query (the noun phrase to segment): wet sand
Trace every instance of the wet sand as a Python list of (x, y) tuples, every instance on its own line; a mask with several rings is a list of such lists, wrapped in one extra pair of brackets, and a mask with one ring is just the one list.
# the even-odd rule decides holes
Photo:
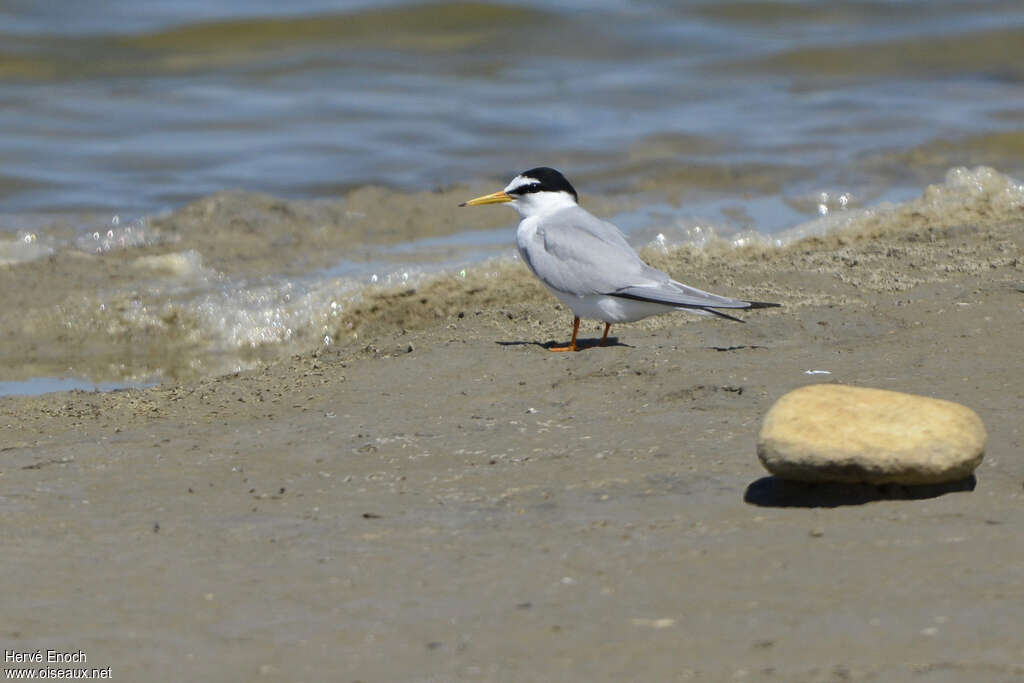
[[(306, 353), (255, 371), (179, 385), (101, 394), (73, 393), (1, 400), (0, 507), (3, 512), (4, 648), (85, 650), (90, 666), (111, 667), (114, 680), (485, 681), (565, 680), (1006, 681), (1024, 677), (1024, 540), (1024, 465), (1021, 418), (1024, 406), (1024, 217), (983, 210), (948, 217), (911, 202), (897, 220), (774, 248), (683, 250), (649, 256), (684, 281), (725, 294), (783, 302), (784, 308), (747, 313), (745, 325), (679, 315), (613, 328), (614, 345), (573, 354), (549, 354), (543, 344), (568, 337), (570, 317), (515, 264), (481, 268), (457, 284), (441, 278), (414, 289), (379, 291), (350, 316), (350, 334), (328, 350)], [(753, 449), (761, 417), (776, 398), (795, 387), (824, 380), (920, 393), (964, 403), (978, 412), (990, 432), (989, 448), (975, 479), (945, 490), (788, 488), (766, 478)], [(583, 337), (596, 342), (601, 325), (590, 322)]]

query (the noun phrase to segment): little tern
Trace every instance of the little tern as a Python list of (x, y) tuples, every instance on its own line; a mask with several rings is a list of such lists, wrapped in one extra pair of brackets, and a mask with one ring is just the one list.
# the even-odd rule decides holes
[(516, 234), (516, 243), (523, 260), (536, 277), (574, 314), (572, 338), (568, 346), (550, 347), (550, 351), (578, 351), (577, 337), (581, 318), (602, 320), (606, 325), (600, 345), (605, 346), (611, 324), (633, 322), (650, 316), (681, 310), (743, 322), (716, 309), (745, 309), (775, 307), (781, 304), (742, 300), (709, 293), (674, 280), (667, 274), (644, 263), (615, 225), (597, 218), (578, 205), (578, 193), (560, 171), (547, 167), (538, 167), (517, 175), (503, 190), (466, 201), (461, 206), (507, 203), (522, 216)]

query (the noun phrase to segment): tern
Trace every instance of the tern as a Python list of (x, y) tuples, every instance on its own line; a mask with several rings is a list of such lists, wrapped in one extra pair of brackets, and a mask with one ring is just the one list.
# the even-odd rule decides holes
[(503, 190), (466, 201), (461, 206), (507, 203), (522, 216), (516, 234), (517, 247), (526, 265), (554, 296), (572, 311), (574, 315), (572, 337), (568, 345), (550, 347), (549, 351), (578, 351), (577, 337), (581, 318), (602, 320), (606, 325), (600, 345), (605, 346), (612, 323), (634, 322), (650, 316), (681, 310), (704, 315), (712, 315), (738, 322), (744, 321), (715, 309), (747, 309), (775, 307), (781, 304), (736, 299), (709, 293), (674, 280), (667, 274), (646, 264), (615, 225), (597, 218), (580, 206), (576, 190), (559, 171), (548, 167), (539, 167), (521, 173), (512, 179)]

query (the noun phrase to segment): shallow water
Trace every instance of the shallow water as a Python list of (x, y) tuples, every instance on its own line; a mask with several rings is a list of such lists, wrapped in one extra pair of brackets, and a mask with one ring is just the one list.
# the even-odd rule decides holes
[[(75, 376), (95, 383), (179, 379), (239, 369), (284, 354), (338, 341), (347, 309), (374, 284), (406, 284), (437, 271), (460, 276), (492, 257), (511, 258), (512, 213), (502, 209), (456, 210), (458, 201), (501, 186), (513, 172), (541, 164), (558, 166), (572, 179), (589, 209), (620, 224), (636, 245), (706, 244), (721, 236), (739, 243), (768, 242), (857, 223), (868, 210), (914, 200), (932, 183), (948, 196), (963, 196), (948, 169), (986, 164), (1009, 176), (1024, 177), (1024, 6), (1018, 3), (845, 2), (825, 6), (794, 2), (516, 2), (512, 3), (334, 2), (303, 0), (296, 2), (3, 3), (0, 16), (0, 320), (7, 332), (0, 344), (0, 381)], [(269, 195), (217, 194), (234, 188)]]
[(96, 383), (72, 377), (37, 377), (32, 379), (23, 381), (0, 381), (0, 396), (7, 395), (36, 396), (51, 393), (70, 391), (103, 392), (129, 388), (142, 388), (155, 385), (157, 383), (123, 382), (116, 382)]

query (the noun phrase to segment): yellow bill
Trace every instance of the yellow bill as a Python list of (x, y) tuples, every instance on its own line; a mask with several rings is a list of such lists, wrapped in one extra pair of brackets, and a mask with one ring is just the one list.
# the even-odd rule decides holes
[(506, 202), (513, 201), (513, 198), (504, 191), (501, 191), (478, 197), (459, 204), (460, 207), (469, 206), (473, 206)]

